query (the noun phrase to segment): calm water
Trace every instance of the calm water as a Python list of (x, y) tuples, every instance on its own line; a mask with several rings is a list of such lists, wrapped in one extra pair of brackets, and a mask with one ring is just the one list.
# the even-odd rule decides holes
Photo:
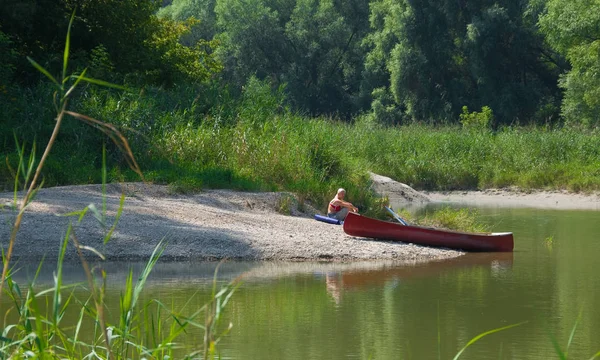
[[(248, 275), (227, 308), (227, 320), (233, 323), (233, 330), (220, 344), (221, 354), (226, 359), (450, 359), (473, 337), (488, 330), (525, 321), (522, 326), (485, 337), (464, 352), (460, 359), (542, 359), (557, 358), (551, 340), (552, 335), (564, 349), (580, 311), (582, 315), (569, 352), (569, 359), (587, 359), (600, 350), (600, 278), (598, 274), (600, 252), (598, 212), (521, 209), (480, 209), (481, 219), (492, 225), (494, 231), (514, 231), (516, 251), (512, 254), (470, 254), (457, 259), (412, 266), (386, 263), (367, 263), (347, 265), (333, 264), (228, 263), (222, 267), (221, 280), (226, 281), (242, 274)], [(206, 300), (215, 263), (201, 264), (166, 264), (159, 266), (147, 288), (146, 297), (155, 296), (177, 308), (194, 309)], [(125, 273), (125, 266), (109, 266), (109, 283), (119, 284)], [(118, 304), (119, 287), (114, 287), (109, 294), (113, 303)], [(79, 271), (74, 269), (68, 280), (79, 281)], [(189, 341), (200, 341), (199, 336), (191, 334)], [(551, 236), (553, 240), (550, 245), (545, 239)]]

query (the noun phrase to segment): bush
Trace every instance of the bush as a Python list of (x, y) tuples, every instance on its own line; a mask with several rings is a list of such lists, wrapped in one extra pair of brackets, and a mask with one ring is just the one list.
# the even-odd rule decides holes
[(470, 129), (481, 130), (490, 128), (493, 123), (494, 118), (493, 114), (492, 109), (487, 106), (482, 107), (481, 112), (473, 112), (469, 113), (467, 106), (462, 106), (462, 114), (460, 114), (460, 122), (463, 126), (463, 128)]

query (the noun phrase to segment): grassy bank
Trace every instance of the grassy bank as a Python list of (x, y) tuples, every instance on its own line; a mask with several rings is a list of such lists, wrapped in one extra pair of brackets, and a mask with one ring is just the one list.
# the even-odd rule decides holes
[[(374, 208), (374, 200), (368, 189), (368, 170), (388, 176), (419, 189), (446, 190), (517, 186), (524, 189), (567, 189), (573, 191), (592, 191), (600, 188), (600, 134), (590, 130), (530, 128), (508, 128), (494, 132), (487, 130), (466, 130), (456, 126), (438, 127), (411, 125), (391, 128), (374, 125), (366, 115), (349, 124), (331, 119), (306, 117), (286, 110), (281, 92), (252, 79), (240, 98), (229, 97), (224, 89), (182, 87), (167, 91), (154, 89), (126, 92), (86, 89), (72, 102), (78, 111), (119, 126), (128, 137), (148, 181), (172, 184), (175, 191), (194, 191), (204, 188), (230, 188), (244, 190), (289, 190), (320, 205), (326, 203), (339, 186), (347, 188), (351, 199), (362, 209)], [(96, 131), (72, 121), (66, 123), (44, 173), (46, 186), (99, 182), (100, 150), (103, 143), (109, 145), (109, 177), (111, 181), (136, 180), (136, 175), (127, 170), (125, 159), (110, 142)], [(1, 127), (2, 155), (8, 159), (0, 164), (0, 175), (5, 188), (11, 186), (11, 169), (16, 167), (13, 131), (22, 142), (45, 141), (53, 124), (47, 101), (49, 92), (43, 85), (33, 90), (13, 89), (11, 94), (0, 102), (8, 127)]]

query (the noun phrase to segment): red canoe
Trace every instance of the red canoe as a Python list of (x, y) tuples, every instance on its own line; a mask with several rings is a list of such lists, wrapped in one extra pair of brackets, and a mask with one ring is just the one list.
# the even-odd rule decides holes
[(427, 228), (388, 222), (374, 219), (353, 213), (349, 213), (344, 222), (343, 227), (346, 234), (353, 236), (374, 238), (406, 242), (428, 246), (441, 247), (465, 250), (469, 251), (504, 252), (509, 252), (513, 251), (513, 234), (509, 232), (503, 233), (480, 234), (474, 233), (465, 233), (453, 231)]

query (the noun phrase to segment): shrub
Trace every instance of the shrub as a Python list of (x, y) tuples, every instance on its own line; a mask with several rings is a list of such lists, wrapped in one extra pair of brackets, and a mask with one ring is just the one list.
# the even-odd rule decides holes
[(487, 129), (493, 124), (494, 117), (493, 114), (492, 109), (487, 106), (482, 107), (481, 112), (471, 112), (470, 114), (467, 106), (462, 106), (462, 114), (460, 114), (460, 122), (464, 128), (469, 129), (476, 129), (480, 130)]

